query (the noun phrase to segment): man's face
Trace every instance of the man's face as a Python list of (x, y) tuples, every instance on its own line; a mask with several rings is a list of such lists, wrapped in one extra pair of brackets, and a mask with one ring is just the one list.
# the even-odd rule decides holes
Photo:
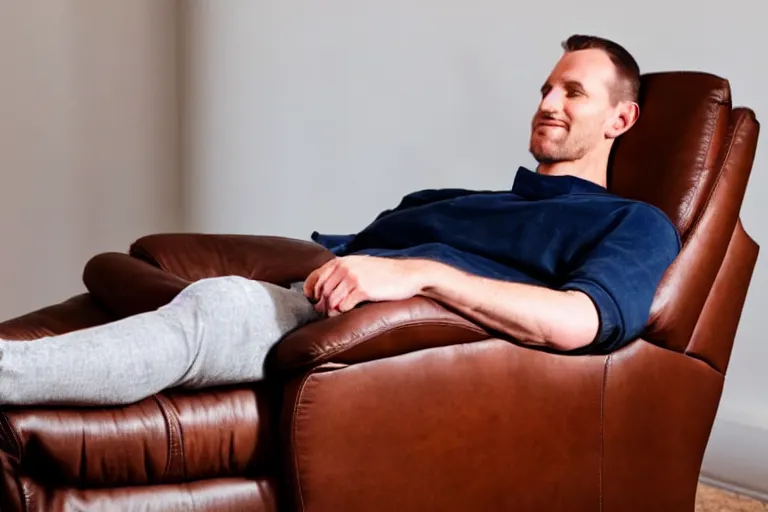
[(542, 99), (532, 121), (530, 151), (539, 163), (551, 163), (581, 159), (604, 140), (609, 127), (616, 120), (616, 109), (611, 95), (616, 77), (615, 67), (606, 53), (598, 48), (565, 53), (559, 61), (542, 87)]

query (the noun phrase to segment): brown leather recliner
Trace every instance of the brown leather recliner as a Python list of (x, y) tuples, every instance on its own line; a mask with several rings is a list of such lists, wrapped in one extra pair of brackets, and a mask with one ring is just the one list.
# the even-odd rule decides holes
[[(609, 356), (569, 356), (544, 352), (492, 337), (483, 329), (426, 298), (366, 305), (342, 316), (310, 324), (287, 336), (270, 355), (268, 378), (264, 382), (193, 392), (170, 390), (128, 406), (93, 408), (36, 407), (4, 408), (0, 417), (0, 508), (3, 512), (84, 510), (221, 511), (549, 511), (693, 511), (698, 472), (719, 401), (736, 329), (759, 249), (738, 220), (760, 127), (751, 109), (732, 108), (728, 81), (705, 73), (683, 72), (644, 75), (641, 120), (617, 145), (612, 158), (610, 188), (617, 194), (649, 202), (663, 209), (680, 229), (685, 246), (659, 286), (645, 336)], [(0, 324), (2, 338), (30, 339), (94, 325), (164, 305), (189, 282), (208, 276), (235, 274), (282, 284), (301, 279), (332, 255), (315, 244), (283, 238), (176, 234), (147, 236), (132, 245), (129, 254), (101, 254), (87, 264), (83, 277), (89, 293)]]

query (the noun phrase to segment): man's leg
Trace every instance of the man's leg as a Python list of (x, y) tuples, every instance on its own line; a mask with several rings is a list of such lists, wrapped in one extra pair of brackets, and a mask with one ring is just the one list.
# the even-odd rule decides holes
[(31, 341), (0, 341), (0, 404), (46, 404), (103, 405), (131, 403), (167, 388), (179, 386), (195, 388), (258, 380), (263, 377), (263, 363), (268, 350), (288, 332), (319, 317), (297, 286), (290, 290), (274, 285), (231, 276), (201, 280), (188, 286), (169, 304), (159, 309), (96, 327)]

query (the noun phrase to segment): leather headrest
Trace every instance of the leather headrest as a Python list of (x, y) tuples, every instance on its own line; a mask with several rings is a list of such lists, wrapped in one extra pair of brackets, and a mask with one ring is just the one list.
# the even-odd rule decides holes
[(727, 132), (731, 105), (731, 95), (728, 81), (714, 75), (700, 72), (665, 72), (647, 74), (642, 77), (639, 120), (627, 133), (618, 139), (614, 147), (609, 168), (609, 189), (618, 195), (647, 202), (658, 207), (666, 213), (685, 239), (694, 220), (702, 210), (706, 199), (710, 194), (716, 174), (718, 155)]

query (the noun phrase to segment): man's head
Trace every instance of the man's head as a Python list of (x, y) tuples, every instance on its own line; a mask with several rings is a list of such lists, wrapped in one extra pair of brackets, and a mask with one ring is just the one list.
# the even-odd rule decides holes
[(561, 162), (573, 162), (584, 159), (597, 163), (606, 164), (612, 142), (634, 124), (639, 114), (638, 99), (640, 84), (639, 68), (634, 58), (622, 47), (614, 42), (594, 36), (574, 35), (561, 44), (565, 52), (556, 65), (542, 87), (542, 99), (532, 121), (530, 151), (540, 164), (555, 164)]

